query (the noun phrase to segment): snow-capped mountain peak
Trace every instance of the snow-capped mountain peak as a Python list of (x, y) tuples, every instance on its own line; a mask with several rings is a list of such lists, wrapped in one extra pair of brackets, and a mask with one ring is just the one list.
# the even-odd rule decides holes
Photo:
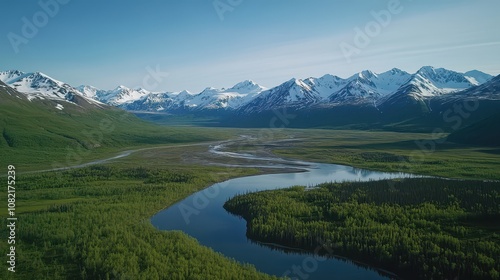
[(493, 76), (482, 72), (477, 70), (473, 70), (465, 73), (466, 78), (468, 78), (473, 84), (480, 85), (485, 83), (489, 81), (493, 78)]
[(190, 97), (194, 95), (190, 92), (186, 90), (184, 90), (180, 92), (175, 94), (174, 95), (176, 99), (185, 99)]
[[(12, 70), (10, 71), (0, 72), (0, 79), (5, 83), (11, 87), (22, 93), (31, 101), (35, 99), (46, 99), (56, 101), (63, 101), (81, 105), (88, 104), (95, 105), (99, 107), (103, 105), (103, 104), (87, 96), (76, 89), (65, 83), (55, 79), (41, 72), (25, 73), (20, 71)], [(61, 110), (65, 107), (61, 105), (57, 108)]]
[(342, 103), (349, 103), (353, 104), (364, 103), (372, 103), (381, 98), (389, 95), (393, 93), (407, 81), (411, 75), (408, 73), (395, 68), (391, 69), (391, 70), (378, 74), (368, 70), (363, 71), (354, 75), (347, 79), (345, 86), (334, 92), (328, 98), (330, 102), (337, 104)]
[[(330, 74), (326, 74), (316, 79), (318, 80), (328, 82), (335, 82), (341, 81), (345, 80), (337, 76)], [(315, 78), (309, 78), (305, 80), (313, 79)]]
[(362, 79), (370, 80), (376, 78), (377, 78), (377, 74), (376, 74), (373, 72), (369, 70), (365, 70), (357, 74), (359, 78), (364, 78)]
[(0, 80), (7, 84), (8, 84), (12, 81), (17, 79), (21, 76), (25, 75), (26, 73), (16, 70), (7, 70), (9, 71), (4, 71), (0, 72)]
[(263, 91), (265, 88), (259, 85), (253, 81), (251, 80), (246, 80), (239, 83), (238, 83), (229, 89), (229, 91), (234, 91), (240, 93), (254, 93)]
[(135, 101), (140, 99), (151, 92), (147, 92), (149, 91), (131, 89), (125, 86), (121, 85), (112, 90), (103, 92), (98, 96), (98, 99), (108, 104), (115, 106), (120, 106), (127, 103), (131, 103)]
[(92, 98), (98, 100), (100, 99), (98, 97), (106, 91), (97, 88), (93, 86), (87, 85), (81, 85), (75, 88), (80, 91), (83, 95), (89, 98)]
[(395, 75), (408, 74), (408, 73), (398, 68), (392, 68), (392, 69), (386, 72), (386, 73), (388, 72), (392, 74), (393, 75)]
[(195, 108), (199, 110), (204, 109), (232, 109), (239, 108), (264, 90), (264, 88), (250, 80), (245, 80), (228, 89), (218, 89), (211, 87), (205, 88), (201, 93), (193, 95), (187, 96), (187, 99), (183, 101), (183, 105), (189, 108)]
[[(386, 98), (379, 100), (379, 104), (384, 107), (397, 106), (394, 104), (408, 104), (414, 101), (420, 104), (425, 104), (425, 100), (434, 97), (448, 95), (452, 93), (459, 92), (473, 87), (482, 84), (474, 78), (470, 77), (465, 74), (441, 68), (435, 68), (431, 66), (424, 66), (411, 76), (408, 82), (403, 85), (395, 92)], [(489, 75), (478, 71), (471, 72), (467, 72), (482, 78), (481, 81), (488, 80)]]
[(455, 92), (469, 88), (478, 84), (473, 82), (469, 79), (464, 74), (442, 68), (436, 68), (429, 66), (424, 66), (413, 75), (409, 81), (409, 83), (415, 86), (414, 88), (418, 88), (421, 96), (436, 96)]
[(416, 75), (419, 75), (425, 79), (429, 80), (432, 83), (440, 88), (449, 89), (450, 92), (455, 91), (461, 89), (465, 89), (477, 85), (472, 83), (466, 78), (465, 74), (460, 73), (442, 68), (436, 68), (429, 66), (425, 66), (417, 71)]
[(292, 86), (301, 88), (305, 89), (309, 91), (312, 91), (312, 88), (302, 80), (294, 78), (289, 81), (290, 82)]
[(244, 112), (257, 112), (279, 108), (290, 107), (300, 108), (319, 103), (322, 99), (319, 92), (315, 90), (308, 80), (307, 83), (300, 79), (293, 78), (278, 86), (264, 91), (259, 94), (252, 100), (240, 108), (238, 108)]
[(213, 87), (207, 87), (199, 94), (209, 93), (207, 94), (212, 94), (217, 92), (221, 90), (219, 90)]

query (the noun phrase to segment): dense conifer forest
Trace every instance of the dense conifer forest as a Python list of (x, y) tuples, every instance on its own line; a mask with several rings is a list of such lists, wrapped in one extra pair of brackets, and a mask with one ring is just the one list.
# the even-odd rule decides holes
[(388, 270), (406, 279), (500, 279), (500, 182), (464, 181), (429, 178), (408, 179), (345, 183), (329, 183), (310, 188), (297, 186), (289, 189), (266, 191), (241, 195), (226, 202), (225, 209), (246, 219), (248, 237), (254, 240), (313, 251), (322, 242), (333, 248), (334, 255), (346, 257)]
[[(5, 267), (0, 272), (0, 279), (208, 279), (272, 279), (273, 277), (257, 272), (253, 266), (241, 264), (229, 259), (198, 243), (195, 239), (177, 231), (164, 232), (153, 227), (149, 220), (154, 213), (170, 205), (207, 185), (227, 179), (226, 168), (193, 167), (184, 169), (162, 169), (134, 167), (93, 166), (64, 172), (52, 172), (18, 176), (17, 187), (18, 205), (17, 209), (16, 272), (11, 274)], [(245, 175), (252, 171), (234, 170), (234, 175)], [(7, 242), (0, 242), (0, 251), (7, 252)], [(7, 237), (7, 227), (0, 228), (0, 236)]]

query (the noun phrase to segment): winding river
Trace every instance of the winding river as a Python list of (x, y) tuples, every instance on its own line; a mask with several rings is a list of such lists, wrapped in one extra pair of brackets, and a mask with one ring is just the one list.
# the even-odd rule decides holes
[[(387, 274), (340, 258), (325, 258), (298, 251), (283, 250), (253, 242), (246, 237), (246, 221), (225, 211), (223, 204), (235, 195), (250, 192), (283, 188), (299, 185), (311, 186), (326, 182), (357, 181), (377, 180), (391, 178), (414, 177), (408, 174), (376, 172), (346, 166), (330, 164), (321, 164), (298, 161), (289, 161), (277, 158), (261, 158), (248, 154), (243, 154), (224, 152), (222, 144), (211, 148), (213, 153), (230, 157), (241, 157), (254, 159), (256, 164), (251, 166), (261, 166), (285, 168), (302, 168), (294, 173), (288, 173), (252, 176), (233, 179), (220, 183), (215, 184), (208, 188), (192, 195), (155, 215), (151, 219), (152, 224), (160, 230), (180, 230), (195, 238), (202, 244), (240, 262), (254, 265), (259, 271), (278, 276), (287, 276), (293, 279), (388, 279)], [(332, 253), (332, 249), (322, 247), (318, 243), (318, 250)]]

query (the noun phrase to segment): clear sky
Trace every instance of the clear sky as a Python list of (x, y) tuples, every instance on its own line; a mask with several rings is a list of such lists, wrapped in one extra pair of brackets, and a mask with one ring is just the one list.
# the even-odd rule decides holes
[(74, 86), (88, 84), (104, 89), (112, 89), (119, 85), (142, 87), (156, 91), (178, 91), (186, 89), (196, 93), (207, 87), (230, 87), (240, 81), (250, 79), (264, 86), (272, 87), (292, 78), (319, 77), (327, 73), (345, 77), (366, 69), (381, 73), (394, 67), (413, 73), (425, 64), (463, 72), (476, 69), (495, 75), (500, 74), (500, 21), (498, 16), (500, 1), (496, 0), (355, 0), (351, 1), (323, 0), (149, 0), (142, 1), (72, 0), (27, 0), (23, 1), (3, 1), (0, 29), (0, 70), (40, 71)]

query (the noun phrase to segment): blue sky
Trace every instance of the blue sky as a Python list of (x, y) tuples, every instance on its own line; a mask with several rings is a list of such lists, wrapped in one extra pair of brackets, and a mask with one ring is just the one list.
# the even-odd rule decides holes
[[(397, 67), (412, 73), (425, 64), (464, 72), (474, 68), (495, 75), (500, 74), (500, 33), (497, 29), (500, 24), (497, 13), (500, 9), (500, 0), (467, 1), (463, 0), (420, 1), (402, 0), (331, 1), (323, 0), (209, 0), (149, 1), (41, 0), (37, 1), (8, 1), (2, 5), (4, 11), (0, 28), (0, 70), (40, 71), (74, 86), (88, 84), (105, 89), (111, 89), (119, 85), (142, 87), (157, 91), (178, 91), (186, 89), (196, 93), (209, 86), (228, 87), (248, 78), (264, 86), (271, 87), (293, 78), (319, 77), (327, 73), (345, 77), (365, 69), (381, 72)], [(161, 72), (155, 77), (150, 72), (155, 70)], [(36, 30), (25, 27), (32, 23)]]

